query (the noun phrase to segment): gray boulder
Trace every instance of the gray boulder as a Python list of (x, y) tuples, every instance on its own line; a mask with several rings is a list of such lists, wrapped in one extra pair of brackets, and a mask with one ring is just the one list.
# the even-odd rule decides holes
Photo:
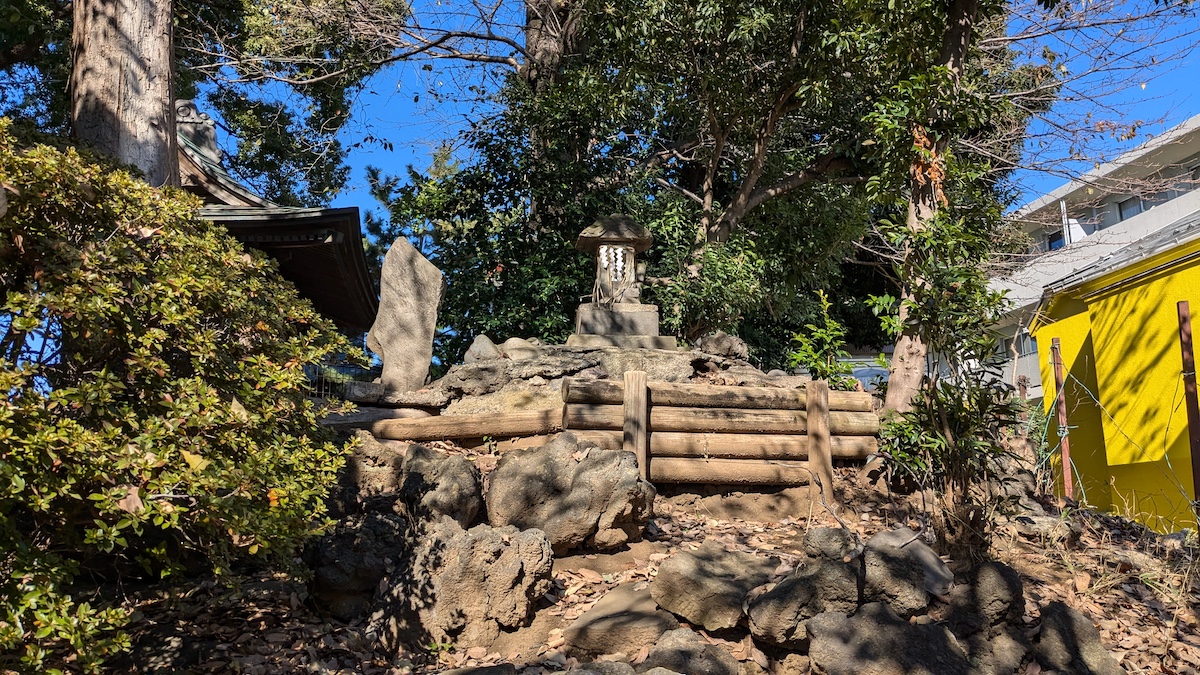
[(437, 312), (445, 286), (442, 273), (403, 237), (399, 237), (389, 248), (382, 264), (378, 315), (367, 337), (367, 347), (384, 360), (381, 381), (387, 390), (404, 392), (419, 389), (424, 385), (432, 360), (432, 345), (437, 322)]
[(650, 651), (646, 661), (637, 669), (643, 673), (649, 673), (657, 669), (664, 669), (689, 675), (739, 675), (739, 663), (731, 654), (718, 646), (708, 642), (689, 629), (681, 628), (666, 633)]
[(946, 614), (945, 623), (955, 635), (962, 637), (982, 632), (985, 636), (995, 634), (1000, 626), (1007, 624), (1021, 626), (1024, 612), (1023, 584), (1017, 572), (1006, 565), (996, 562), (985, 562), (968, 575), (965, 583), (957, 584), (950, 593), (948, 610)]
[(463, 359), (465, 364), (472, 364), (481, 361), (485, 361), (502, 358), (502, 354), (500, 350), (486, 334), (480, 334), (474, 338)]
[(1088, 617), (1061, 602), (1048, 603), (1041, 611), (1041, 629), (1034, 652), (1042, 666), (1048, 669), (1076, 675), (1120, 675), (1124, 671), (1101, 644), (1099, 632)]
[(862, 560), (864, 579), (864, 602), (884, 602), (904, 619), (923, 613), (928, 605), (928, 597), (925, 587), (925, 572), (921, 564), (905, 550), (892, 546), (879, 544), (864, 549)]
[(655, 644), (663, 633), (678, 628), (679, 624), (673, 615), (660, 609), (652, 599), (649, 589), (634, 590), (635, 584), (628, 583), (617, 586), (610, 591), (566, 629), (564, 635), (570, 650), (590, 654), (601, 654), (613, 652), (618, 646), (622, 652), (633, 654), (645, 646)]
[(403, 644), (453, 643), (460, 648), (487, 647), (498, 637), (502, 628), (515, 628), (526, 624), (532, 617), (535, 601), (550, 589), (553, 558), (549, 543), (542, 532), (535, 530), (520, 531), (513, 527), (497, 528), (481, 525), (465, 531), (451, 518), (444, 516), (425, 532), (410, 568), (397, 569), (371, 618), (370, 630), (388, 650), (398, 650)]
[(806, 620), (824, 612), (853, 613), (858, 607), (858, 576), (854, 568), (840, 560), (816, 560), (797, 570), (751, 602), (748, 609), (750, 633), (761, 641), (784, 647), (798, 648), (807, 637)]
[(401, 466), (409, 444), (396, 441), (379, 442), (369, 432), (359, 431), (354, 434), (359, 443), (338, 476), (338, 489), (331, 494), (330, 505), (331, 514), (336, 517), (371, 511), (391, 512), (400, 496)]
[(925, 588), (931, 595), (944, 595), (950, 591), (954, 581), (954, 576), (950, 569), (932, 549), (913, 531), (905, 526), (878, 533), (865, 542), (867, 547), (892, 546), (901, 548), (918, 561), (924, 570)]
[(736, 627), (743, 617), (743, 603), (751, 590), (768, 582), (780, 562), (777, 558), (763, 559), (749, 553), (730, 551), (714, 540), (708, 540), (695, 551), (685, 551), (677, 553), (663, 562), (651, 587), (651, 595), (658, 605), (694, 624), (702, 625), (706, 630), (719, 630)]
[(364, 515), (353, 515), (339, 521), (332, 531), (319, 539), (305, 551), (304, 559), (313, 571), (311, 590), (320, 610), (346, 622), (369, 614), (377, 588), (388, 572), (398, 564), (411, 544), (411, 534), (407, 519), (393, 513), (369, 513)]
[(469, 527), (483, 507), (480, 472), (476, 466), (464, 457), (438, 452), (417, 444), (412, 444), (405, 455), (402, 464), (401, 492), (412, 513), (422, 518), (434, 520), (443, 515), (450, 516), (462, 527)]
[(967, 658), (948, 630), (937, 624), (913, 624), (898, 617), (885, 603), (871, 603), (863, 606), (853, 617), (833, 612), (819, 614), (808, 621), (808, 633), (810, 638), (809, 657), (815, 671), (829, 675), (894, 675), (898, 673), (909, 675), (968, 675), (969, 666)]
[(749, 358), (749, 349), (747, 345), (742, 339), (728, 334), (723, 331), (717, 330), (702, 337), (695, 342), (694, 349), (701, 352), (734, 359), (745, 360)]
[(537, 359), (542, 353), (541, 349), (528, 340), (514, 337), (505, 341), (499, 348), (502, 354), (507, 358), (513, 361), (531, 361)]
[(804, 552), (809, 558), (842, 561), (857, 554), (856, 543), (850, 532), (842, 528), (819, 527), (809, 530), (804, 536), (802, 546)]
[(557, 554), (581, 546), (603, 549), (611, 549), (637, 539), (651, 516), (656, 490), (639, 476), (634, 454), (615, 449), (605, 449), (578, 441), (574, 435), (565, 432), (545, 446), (508, 452), (501, 458), (489, 479), (490, 486), (485, 498), (489, 520), (493, 526), (513, 525), (520, 529), (540, 528), (546, 535)]
[(636, 675), (635, 669), (627, 663), (616, 661), (599, 661), (589, 663), (581, 664), (578, 668), (568, 671), (577, 675)]

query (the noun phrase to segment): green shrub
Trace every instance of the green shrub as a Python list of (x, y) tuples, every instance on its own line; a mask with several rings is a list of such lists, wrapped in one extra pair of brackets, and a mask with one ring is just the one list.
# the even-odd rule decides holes
[(857, 388), (858, 382), (852, 375), (853, 370), (850, 364), (844, 361), (851, 356), (845, 349), (846, 328), (831, 316), (830, 311), (832, 305), (823, 290), (818, 290), (817, 295), (820, 308), (820, 325), (810, 323), (805, 325), (805, 330), (794, 334), (792, 342), (796, 349), (788, 357), (788, 364), (790, 368), (803, 367), (813, 378), (827, 380), (833, 389), (851, 391)]
[(156, 191), (126, 171), (74, 151), (17, 143), (6, 120), (0, 119), (0, 281), (4, 294), (0, 322), (0, 466), (0, 668), (42, 671), (66, 658), (76, 668), (94, 672), (105, 657), (128, 644), (118, 630), (124, 612), (79, 601), (82, 589), (118, 579), (162, 577), (186, 564), (221, 573), (240, 555), (271, 562), (290, 561), (295, 546), (321, 522), (324, 498), (345, 453), (316, 423), (325, 411), (307, 397), (304, 366), (349, 349), (347, 341), (278, 275), (274, 261), (244, 249), (222, 229), (195, 216), (199, 201), (177, 190)]

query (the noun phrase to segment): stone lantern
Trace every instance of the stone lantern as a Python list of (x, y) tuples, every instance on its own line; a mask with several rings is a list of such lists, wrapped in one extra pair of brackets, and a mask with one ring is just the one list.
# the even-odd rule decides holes
[(575, 334), (568, 337), (567, 346), (599, 347), (603, 346), (677, 349), (676, 338), (659, 336), (658, 306), (641, 303), (636, 256), (649, 248), (652, 242), (651, 234), (627, 215), (614, 214), (601, 218), (583, 230), (576, 243), (576, 248), (593, 256), (596, 262), (596, 277), (590, 302), (584, 302), (577, 308)]

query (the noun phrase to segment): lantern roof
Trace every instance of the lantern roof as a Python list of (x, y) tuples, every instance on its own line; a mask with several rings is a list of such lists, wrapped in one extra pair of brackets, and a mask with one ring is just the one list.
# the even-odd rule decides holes
[(580, 251), (595, 254), (601, 245), (617, 245), (622, 244), (631, 245), (636, 253), (641, 253), (648, 249), (652, 242), (652, 236), (648, 230), (640, 225), (630, 216), (622, 214), (612, 214), (600, 218), (582, 231), (577, 240), (575, 246)]

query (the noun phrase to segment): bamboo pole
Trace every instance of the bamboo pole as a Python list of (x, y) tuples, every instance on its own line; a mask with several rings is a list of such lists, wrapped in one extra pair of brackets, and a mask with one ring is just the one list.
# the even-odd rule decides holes
[(637, 458), (639, 473), (644, 480), (649, 478), (650, 457), (649, 448), (649, 409), (646, 373), (642, 371), (626, 371), (624, 375), (623, 430), (622, 446), (625, 451), (634, 453)]
[[(756, 410), (709, 408), (660, 407), (652, 406), (650, 410), (650, 428), (652, 433), (660, 431), (732, 433), (796, 433), (807, 429), (807, 413), (802, 410)], [(564, 426), (568, 429), (623, 429), (623, 407), (618, 405), (580, 404), (567, 404), (564, 416)], [(847, 436), (864, 436), (878, 434), (880, 421), (874, 413), (838, 411), (829, 413), (829, 429), (832, 434)]]
[[(648, 382), (650, 406), (803, 410), (806, 404), (806, 390), (768, 387), (751, 387), (665, 382)], [(563, 378), (563, 399), (565, 403), (620, 404), (624, 401), (624, 386), (620, 380), (582, 380)], [(870, 393), (831, 391), (829, 395), (829, 409), (838, 411), (871, 412), (875, 407)]]
[(519, 436), (534, 436), (553, 433), (562, 430), (562, 418), (560, 410), (535, 410), (493, 414), (448, 415), (419, 419), (402, 419), (378, 421), (370, 426), (370, 432), (379, 439), (418, 441), (486, 437), (500, 438)]

